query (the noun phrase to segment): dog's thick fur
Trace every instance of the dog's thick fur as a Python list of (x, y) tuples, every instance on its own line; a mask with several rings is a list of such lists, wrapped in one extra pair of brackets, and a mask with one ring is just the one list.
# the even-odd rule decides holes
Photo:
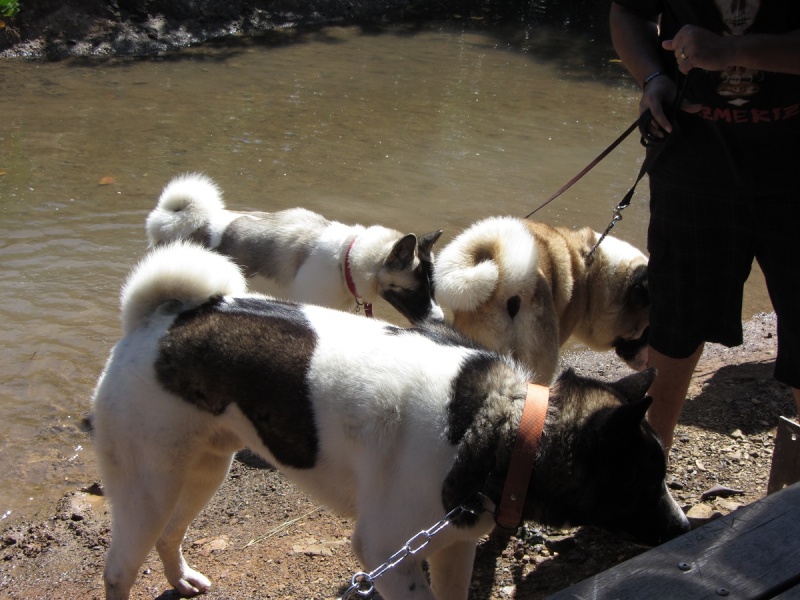
[(573, 230), (513, 217), (492, 217), (475, 223), (459, 235), (440, 252), (433, 272), (438, 302), (452, 311), (454, 327), (493, 350), (510, 353), (534, 371), (536, 383), (548, 384), (556, 374), (560, 348), (572, 337), (595, 350), (615, 349), (628, 364), (638, 370), (646, 365), (646, 330), (649, 323), (649, 296), (647, 282), (647, 260), (643, 253), (624, 241), (608, 236), (596, 250), (592, 260), (586, 260), (599, 235), (588, 228)]
[[(131, 275), (121, 295), (124, 336), (112, 351), (93, 397), (95, 446), (113, 516), (112, 541), (105, 567), (106, 598), (116, 600), (127, 598), (144, 558), (155, 544), (169, 581), (184, 596), (208, 590), (210, 580), (187, 565), (180, 550), (185, 530), (225, 478), (235, 451), (246, 446), (264, 457), (307, 493), (337, 512), (354, 517), (353, 549), (366, 570), (374, 569), (396, 552), (415, 534), (436, 524), (450, 509), (475, 500), (487, 513), (464, 513), (430, 540), (430, 544), (375, 580), (383, 599), (467, 599), (477, 540), (493, 527), (492, 509), (499, 500), (526, 394), (529, 372), (509, 357), (480, 348), (441, 322), (410, 329), (317, 306), (306, 306), (245, 293), (245, 281), (236, 266), (224, 257), (188, 243), (156, 248)], [(643, 417), (651, 400), (643, 395), (655, 375), (651, 369), (609, 384), (565, 372), (550, 391), (550, 403), (525, 504), (524, 518), (547, 524), (590, 524), (624, 532), (654, 544), (687, 530), (689, 523), (666, 490), (664, 449)], [(429, 561), (430, 588), (421, 562)]]
[(345, 264), (347, 259), (356, 292), (364, 303), (375, 303), (380, 296), (411, 322), (430, 319), (441, 320), (444, 314), (434, 300), (431, 282), (433, 257), (432, 248), (442, 231), (438, 231), (419, 237), (381, 226), (344, 225), (302, 208), (271, 212), (244, 212), (225, 209), (218, 186), (206, 176), (194, 173), (173, 178), (163, 190), (156, 207), (146, 219), (146, 230), (152, 246), (179, 240), (190, 240), (229, 256), (244, 270), (251, 288), (290, 300), (344, 310), (356, 309), (356, 300), (346, 281)]

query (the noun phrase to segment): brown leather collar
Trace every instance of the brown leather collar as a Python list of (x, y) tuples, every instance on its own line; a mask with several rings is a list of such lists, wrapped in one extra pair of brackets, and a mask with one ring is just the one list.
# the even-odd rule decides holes
[(502, 497), (495, 516), (496, 523), (505, 529), (515, 529), (522, 521), (522, 515), (536, 452), (543, 428), (549, 400), (549, 388), (541, 385), (529, 383), (519, 428), (516, 436), (508, 472), (504, 485)]

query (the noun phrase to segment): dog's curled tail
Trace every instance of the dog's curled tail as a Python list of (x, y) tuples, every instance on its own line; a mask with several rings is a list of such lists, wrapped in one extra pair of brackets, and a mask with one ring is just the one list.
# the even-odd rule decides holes
[(521, 219), (510, 217), (492, 217), (475, 223), (459, 235), (438, 254), (434, 269), (436, 296), (440, 303), (456, 311), (473, 311), (489, 300), (500, 286), (516, 293), (538, 264), (538, 252), (532, 234)]
[(148, 216), (146, 222), (146, 230), (151, 245), (156, 245), (190, 237), (194, 232), (207, 224), (214, 213), (225, 209), (220, 189), (210, 178), (200, 173), (188, 173), (174, 178), (165, 186), (160, 196), (156, 207)]
[(165, 303), (176, 304), (175, 309), (181, 311), (195, 307), (218, 295), (238, 295), (246, 292), (246, 281), (238, 266), (224, 256), (195, 244), (181, 241), (158, 247), (148, 253), (134, 269), (122, 289), (121, 300), (123, 330), (126, 335), (140, 327)]

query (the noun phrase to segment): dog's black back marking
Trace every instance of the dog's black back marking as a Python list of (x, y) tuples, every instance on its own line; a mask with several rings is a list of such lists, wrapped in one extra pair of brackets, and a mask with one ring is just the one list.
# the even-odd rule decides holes
[(294, 305), (257, 298), (243, 298), (227, 303), (217, 299), (180, 315), (160, 342), (159, 355), (155, 365), (158, 380), (164, 388), (201, 409), (219, 416), (233, 400), (252, 422), (264, 444), (282, 464), (297, 468), (312, 468), (315, 463), (319, 444), (306, 376), (316, 343), (316, 334)]
[(315, 245), (318, 232), (328, 225), (329, 221), (320, 215), (304, 213), (308, 226), (298, 232), (293, 229), (292, 246), (294, 251), (288, 252), (282, 247), (287, 241), (263, 235), (265, 230), (280, 228), (288, 217), (286, 211), (276, 213), (254, 212), (244, 214), (231, 222), (225, 230), (225, 234), (216, 250), (221, 253), (232, 257), (248, 278), (258, 274), (270, 279), (280, 279), (281, 272), (287, 271), (296, 273), (307, 259)]
[(413, 327), (405, 328), (390, 325), (385, 328), (385, 332), (390, 335), (421, 335), (442, 346), (451, 346), (464, 347), (489, 352), (481, 345), (457, 330), (451, 325), (445, 322), (428, 320), (420, 322)]

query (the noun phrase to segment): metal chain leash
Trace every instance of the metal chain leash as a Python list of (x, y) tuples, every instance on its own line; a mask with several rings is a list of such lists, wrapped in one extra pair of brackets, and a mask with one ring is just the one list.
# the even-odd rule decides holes
[(461, 505), (447, 513), (445, 517), (428, 529), (419, 532), (410, 538), (402, 548), (395, 553), (385, 562), (369, 573), (359, 572), (352, 577), (350, 586), (339, 600), (348, 600), (353, 597), (362, 598), (371, 598), (375, 592), (374, 580), (401, 562), (407, 557), (418, 553), (429, 544), (433, 536), (445, 529), (453, 520), (465, 512), (477, 515), (486, 509), (478, 510)]

